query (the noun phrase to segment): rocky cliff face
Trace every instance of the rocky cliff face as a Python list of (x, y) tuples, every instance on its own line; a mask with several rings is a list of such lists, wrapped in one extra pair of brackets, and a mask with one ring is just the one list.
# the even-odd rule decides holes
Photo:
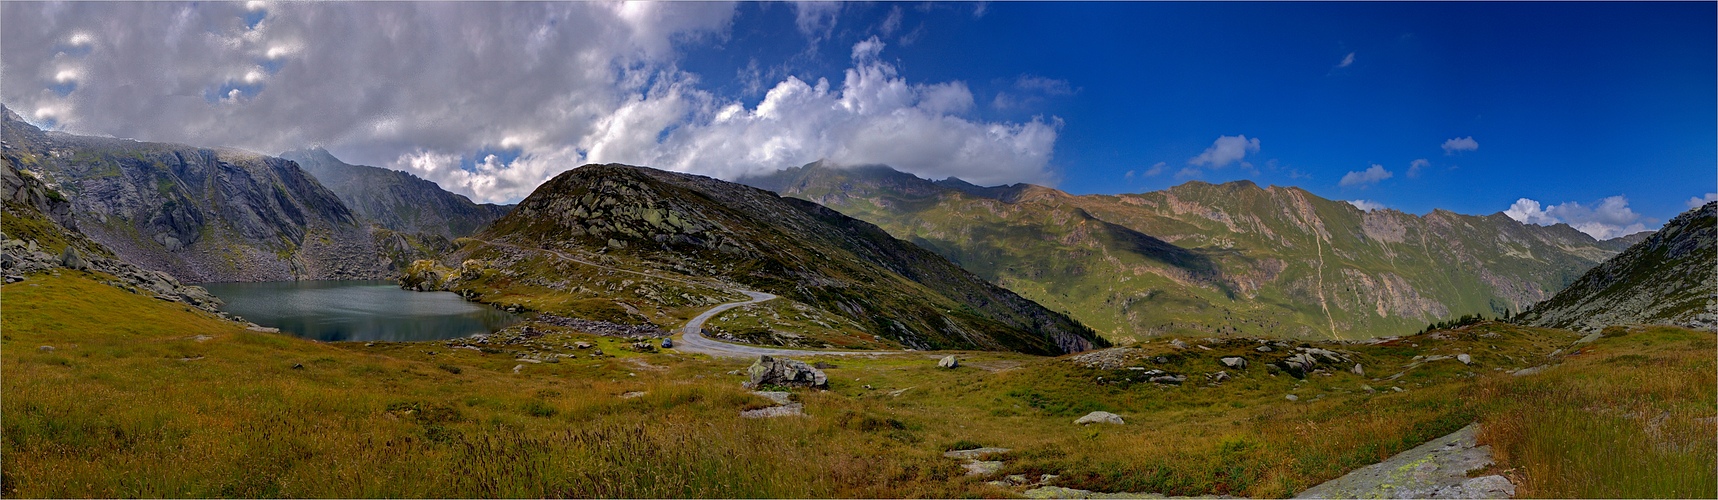
[(471, 235), (511, 209), (511, 205), (477, 204), (466, 197), (443, 190), (437, 184), (404, 172), (369, 166), (347, 164), (320, 148), (282, 152), (282, 158), (296, 162), (342, 200), (356, 215), (397, 233), (421, 233), (452, 239)]
[(115, 252), (123, 260), (194, 282), (380, 278), (388, 274), (367, 228), (335, 196), (291, 161), (231, 149), (214, 149), (44, 132), (4, 111), (5, 162), (31, 174), (69, 200), (74, 224), (92, 239)]
[(814, 164), (740, 182), (826, 205), (934, 251), (985, 278), (1082, 321), (1114, 340), (1139, 339), (1153, 334), (1240, 335), (1321, 338), (1359, 338), (1415, 332), (1429, 322), (1475, 313), (1501, 315), (1547, 298), (1623, 246), (1618, 242), (1599, 242), (1567, 226), (1541, 227), (1520, 224), (1501, 214), (1470, 216), (1440, 210), (1421, 217), (1392, 210), (1362, 211), (1346, 203), (1323, 199), (1297, 188), (1262, 187), (1243, 181), (1219, 185), (1192, 182), (1162, 191), (1137, 194), (1076, 196), (1032, 184), (981, 188), (958, 180), (930, 181), (882, 167), (835, 168)]
[(1718, 332), (1718, 239), (1718, 201), (1682, 214), (1667, 222), (1663, 228), (1609, 260), (1588, 271), (1568, 287), (1524, 313), (1517, 321), (1538, 326), (1591, 330), (1611, 325), (1646, 324), (1670, 324)]
[[(36, 273), (58, 273), (64, 271), (85, 271), (105, 274), (113, 278), (102, 281), (132, 292), (181, 303), (219, 314), (220, 301), (200, 287), (183, 285), (174, 277), (164, 272), (147, 270), (116, 258), (112, 251), (89, 239), (73, 227), (60, 224), (59, 220), (71, 221), (70, 201), (32, 175), (22, 172), (8, 161), (0, 170), (0, 242), (0, 275), (5, 283), (21, 282)], [(9, 149), (12, 144), (8, 141), (0, 148)]]
[(601, 252), (607, 258), (642, 262), (652, 268), (672, 270), (691, 276), (717, 277), (795, 300), (862, 324), (868, 332), (919, 348), (1006, 349), (1038, 353), (1061, 353), (1087, 349), (1100, 342), (1088, 328), (962, 270), (931, 252), (896, 239), (872, 225), (802, 200), (785, 199), (766, 191), (704, 177), (619, 165), (589, 165), (556, 176), (478, 237), (532, 247)]

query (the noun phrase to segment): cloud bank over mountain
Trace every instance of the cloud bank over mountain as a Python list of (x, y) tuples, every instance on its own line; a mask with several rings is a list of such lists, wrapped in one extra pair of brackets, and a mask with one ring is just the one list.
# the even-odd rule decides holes
[(524, 4), (414, 3), (250, 3), (6, 3), (0, 41), (4, 78), (0, 99), (36, 123), (73, 132), (193, 144), (231, 146), (269, 153), (320, 144), (349, 161), (406, 170), (481, 201), (515, 201), (552, 175), (588, 162), (622, 162), (727, 177), (828, 159), (845, 164), (882, 163), (931, 177), (959, 176), (979, 183), (1054, 182), (1051, 159), (1062, 121), (1040, 116), (1016, 123), (973, 118), (974, 96), (963, 81), (913, 83), (881, 55), (886, 44), (874, 38), (857, 43), (841, 82), (784, 76), (754, 105), (704, 89), (698, 75), (680, 69), (680, 46), (723, 41), (735, 20), (733, 3)]

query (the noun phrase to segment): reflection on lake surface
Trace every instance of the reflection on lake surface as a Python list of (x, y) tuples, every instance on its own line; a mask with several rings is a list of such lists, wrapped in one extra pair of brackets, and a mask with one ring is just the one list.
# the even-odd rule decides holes
[(402, 290), (392, 281), (307, 281), (199, 284), (226, 303), (224, 310), (260, 325), (278, 328), (284, 333), (322, 341), (406, 341), (446, 339), (496, 331), (520, 320), (516, 315), (465, 300), (451, 292), (418, 292)]

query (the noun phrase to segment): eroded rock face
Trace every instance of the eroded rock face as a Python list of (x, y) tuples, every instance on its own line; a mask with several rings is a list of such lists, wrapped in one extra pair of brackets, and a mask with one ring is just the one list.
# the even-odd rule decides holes
[(827, 377), (824, 372), (801, 361), (763, 355), (747, 369), (749, 380), (744, 385), (748, 388), (757, 388), (767, 386), (796, 387), (827, 388)]
[(65, 207), (41, 206), (37, 209), (66, 228), (76, 229), (126, 262), (148, 269), (168, 272), (187, 281), (252, 281), (305, 279), (374, 279), (387, 275), (366, 227), (339, 199), (291, 161), (233, 149), (209, 148), (44, 132), (6, 111), (3, 123), (7, 144), (4, 152), (8, 165), (31, 165), (30, 177), (39, 177), (56, 190), (7, 189), (7, 194), (32, 204), (58, 197), (68, 202)]

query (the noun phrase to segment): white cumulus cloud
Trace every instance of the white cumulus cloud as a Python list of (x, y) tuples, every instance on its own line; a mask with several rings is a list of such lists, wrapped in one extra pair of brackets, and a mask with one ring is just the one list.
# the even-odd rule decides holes
[(1355, 200), (1349, 200), (1346, 202), (1363, 211), (1368, 211), (1366, 212), (1387, 208), (1387, 206), (1381, 203), (1362, 199)]
[(1709, 192), (1702, 196), (1692, 197), (1686, 201), (1687, 208), (1692, 209), (1697, 208), (1718, 200), (1718, 192)]
[[(623, 162), (731, 178), (826, 159), (845, 164), (886, 164), (927, 177), (958, 176), (977, 183), (1054, 182), (1050, 162), (1062, 121), (1052, 116), (1009, 122), (974, 119), (974, 96), (964, 81), (912, 82), (879, 56), (886, 46), (876, 38), (855, 44), (849, 67), (837, 82), (756, 75), (757, 105), (712, 92), (697, 75), (680, 69), (681, 47), (726, 37), (736, 13), (732, 3), (340, 3), (280, 2), (256, 12), (239, 3), (2, 3), (0, 7), (0, 50), (6, 78), (0, 81), (0, 100), (18, 112), (70, 132), (253, 150), (268, 153), (321, 144), (345, 161), (405, 170), (480, 201), (505, 202), (521, 199), (545, 179), (588, 162)], [(840, 4), (794, 4), (794, 19), (781, 27), (821, 38), (834, 28)], [(1066, 88), (1044, 80), (1045, 92)], [(67, 51), (68, 43), (93, 49)]]
[(1420, 174), (1422, 170), (1430, 166), (1429, 160), (1425, 159), (1415, 159), (1410, 163), (1410, 167), (1407, 173), (1408, 178), (1417, 178)]
[(1351, 171), (1345, 174), (1339, 182), (1339, 186), (1346, 187), (1359, 185), (1363, 186), (1375, 184), (1383, 180), (1388, 179), (1393, 177), (1393, 173), (1382, 166), (1383, 165), (1374, 164), (1364, 171)]
[(1200, 154), (1188, 160), (1188, 165), (1216, 168), (1222, 168), (1240, 161), (1244, 159), (1247, 154), (1259, 152), (1260, 148), (1260, 141), (1257, 137), (1249, 139), (1245, 135), (1221, 136), (1209, 147)]
[(1447, 139), (1441, 146), (1447, 155), (1452, 155), (1458, 152), (1467, 151), (1473, 151), (1478, 150), (1479, 146), (1476, 140), (1472, 136), (1467, 137)]
[(1589, 206), (1574, 202), (1569, 202), (1544, 207), (1539, 201), (1521, 197), (1504, 213), (1513, 219), (1526, 224), (1549, 225), (1564, 223), (1599, 240), (1604, 240), (1646, 231), (1644, 217), (1629, 208), (1627, 198), (1620, 195), (1605, 198)]

